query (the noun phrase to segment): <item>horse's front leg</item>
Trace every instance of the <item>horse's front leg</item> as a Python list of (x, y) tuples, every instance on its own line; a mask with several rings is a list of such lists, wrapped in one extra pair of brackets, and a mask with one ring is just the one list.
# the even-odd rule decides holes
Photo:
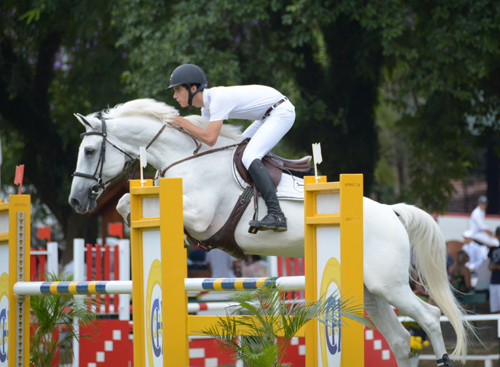
[(189, 228), (196, 232), (201, 233), (206, 232), (212, 223), (215, 214), (214, 205), (211, 203), (203, 203), (199, 201), (204, 199), (194, 199), (187, 196), (183, 194), (183, 204), (184, 224), (185, 228)]
[[(202, 233), (206, 231), (212, 223), (214, 216), (214, 207), (213, 203), (199, 203), (200, 198), (196, 199), (192, 199), (184, 194), (183, 199), (184, 226), (195, 231), (195, 232)], [(126, 224), (130, 227), (130, 194), (126, 193), (119, 201), (117, 206), (117, 210), (123, 218)]]
[(116, 208), (119, 213), (123, 218), (126, 224), (130, 227), (131, 222), (130, 211), (131, 213), (130, 202), (130, 194), (128, 193), (121, 197)]

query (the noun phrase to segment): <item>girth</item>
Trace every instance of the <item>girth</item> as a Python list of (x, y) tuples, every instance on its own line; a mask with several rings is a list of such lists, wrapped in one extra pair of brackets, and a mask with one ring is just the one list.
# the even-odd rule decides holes
[(254, 192), (252, 187), (247, 187), (240, 196), (227, 221), (219, 231), (206, 240), (200, 241), (191, 236), (185, 229), (186, 236), (198, 247), (208, 252), (214, 248), (217, 248), (226, 252), (235, 258), (241, 260), (245, 260), (245, 255), (243, 251), (236, 242), (234, 235), (235, 229), (252, 198)]

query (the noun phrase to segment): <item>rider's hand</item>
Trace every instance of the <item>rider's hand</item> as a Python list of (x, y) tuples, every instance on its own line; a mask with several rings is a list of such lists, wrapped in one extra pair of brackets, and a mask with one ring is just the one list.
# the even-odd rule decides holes
[(173, 126), (177, 126), (182, 127), (185, 119), (181, 116), (177, 115), (168, 120), (168, 123)]

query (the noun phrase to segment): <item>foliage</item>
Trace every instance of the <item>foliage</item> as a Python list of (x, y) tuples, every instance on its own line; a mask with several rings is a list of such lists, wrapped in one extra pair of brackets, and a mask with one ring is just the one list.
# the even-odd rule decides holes
[[(80, 335), (73, 327), (73, 319), (78, 318), (82, 325), (86, 325), (91, 324), (98, 317), (93, 310), (92, 304), (87, 301), (83, 302), (76, 301), (74, 296), (50, 295), (42, 295), (40, 296), (30, 296), (30, 304), (32, 317), (31, 322), (31, 329), (35, 328), (30, 337), (30, 365), (45, 367), (50, 367), (52, 360), (61, 346), (72, 341), (73, 338), (80, 339), (78, 337), (91, 338), (91, 335)], [(49, 275), (46, 281), (62, 281), (57, 276)], [(59, 337), (54, 337), (56, 329), (59, 329), (64, 326), (64, 332), (60, 332)]]
[[(370, 327), (370, 323), (363, 317), (363, 308), (351, 300), (339, 300), (337, 292), (328, 299), (322, 298), (316, 302), (296, 303), (291, 304), (283, 299), (281, 287), (262, 286), (257, 290), (253, 292), (242, 293), (235, 296), (236, 306), (232, 306), (226, 310), (226, 317), (219, 317), (218, 324), (202, 331), (203, 334), (210, 336), (223, 343), (218, 345), (228, 353), (235, 354), (237, 359), (244, 361), (247, 367), (265, 367), (282, 366), (282, 359), (294, 335), (311, 320), (317, 320), (326, 325), (331, 325), (339, 327), (346, 317)], [(246, 328), (245, 335), (239, 342), (237, 341), (238, 331), (241, 327)], [(231, 316), (242, 315), (238, 319)]]
[[(471, 156), (480, 143), (472, 135), (483, 134), (496, 118), (500, 96), (499, 47), (497, 35), (500, 27), (500, 5), (490, 0), (474, 2), (449, 0), (427, 3), (412, 0), (404, 1), (366, 2), (358, 0), (329, 1), (303, 0), (245, 1), (177, 1), (173, 2), (126, 0), (114, 15), (123, 34), (118, 44), (132, 49), (129, 70), (122, 75), (130, 90), (174, 102), (165, 89), (170, 73), (177, 65), (188, 62), (201, 65), (207, 72), (210, 85), (222, 85), (259, 83), (274, 86), (289, 96), (297, 108), (297, 119), (293, 128), (283, 140), (298, 153), (310, 152), (311, 142), (322, 141), (325, 160), (321, 168), (332, 180), (341, 172), (361, 172), (365, 174), (365, 187), (369, 190), (375, 170), (379, 184), (388, 185), (386, 178), (393, 181), (394, 197), (386, 196), (389, 201), (410, 200), (432, 210), (445, 211), (452, 191), (449, 179), (462, 179), (475, 163)], [(377, 165), (379, 147), (374, 117), (378, 102), (392, 105), (398, 115), (392, 130), (399, 146), (396, 156), (407, 168), (404, 176), (389, 177), (387, 156)]]
[[(126, 99), (120, 88), (120, 76), (127, 62), (125, 50), (114, 46), (118, 35), (111, 21), (111, 13), (116, 1), (101, 2), (85, 1), (70, 2), (58, 0), (26, 0), (18, 1), (6, 0), (0, 4), (0, 132), (5, 163), (2, 167), (4, 182), (12, 182), (15, 164), (25, 164), (25, 185), (31, 184), (34, 189), (30, 192), (44, 203), (60, 223), (68, 243), (77, 236), (93, 242), (97, 236), (97, 219), (74, 214), (67, 201), (72, 174), (75, 165), (81, 127), (73, 116), (73, 112), (88, 113), (103, 109)], [(63, 257), (72, 258), (72, 249), (69, 245)]]
[[(129, 88), (138, 94), (163, 99), (172, 104), (176, 103), (165, 89), (174, 68), (183, 63), (194, 63), (202, 66), (208, 76), (210, 86), (242, 84), (262, 84), (274, 87), (289, 97), (296, 107), (297, 117), (294, 127), (285, 137), (284, 144), (296, 151), (296, 155), (310, 153), (312, 142), (323, 141), (323, 156), (328, 157), (320, 168), (333, 180), (342, 172), (361, 172), (365, 174), (365, 188), (370, 187), (377, 155), (373, 109), (376, 100), (380, 62), (381, 61), (376, 32), (365, 32), (357, 22), (351, 22), (347, 19), (334, 23), (337, 14), (329, 9), (331, 4), (305, 1), (293, 2), (280, 0), (266, 1), (202, 1), (194, 0), (170, 2), (126, 0), (121, 7), (116, 9), (116, 22), (123, 33), (118, 45), (134, 49), (130, 54), (130, 69), (122, 75)], [(351, 46), (357, 44), (363, 45), (362, 49)]]
[(474, 151), (486, 144), (474, 137), (481, 134), (491, 137), (499, 136), (498, 125), (493, 133), (486, 131), (497, 119), (500, 90), (500, 74), (498, 33), (500, 25), (500, 5), (493, 1), (442, 1), (430, 3), (416, 1), (379, 3), (380, 8), (388, 6), (396, 10), (394, 17), (381, 16), (381, 9), (375, 9), (375, 3), (357, 8), (357, 17), (369, 28), (380, 29), (386, 64), (386, 81), (384, 99), (398, 108), (403, 113), (398, 122), (397, 130), (404, 135), (409, 153), (408, 162), (410, 195), (401, 199), (416, 202), (430, 210), (445, 211), (453, 190), (450, 184), (450, 179), (463, 179), (475, 164)]

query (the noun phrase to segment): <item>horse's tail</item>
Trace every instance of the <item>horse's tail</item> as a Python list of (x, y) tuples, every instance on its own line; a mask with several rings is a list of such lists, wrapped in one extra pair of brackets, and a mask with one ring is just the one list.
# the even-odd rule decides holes
[(416, 273), (427, 291), (432, 297), (446, 317), (447, 316), (454, 329), (457, 336), (457, 343), (452, 356), (465, 358), (467, 351), (467, 347), (469, 335), (475, 335), (474, 329), (470, 323), (464, 319), (465, 312), (454, 296), (448, 278), (446, 266), (446, 244), (439, 228), (435, 220), (428, 214), (422, 210), (410, 205), (402, 204), (396, 204), (391, 207), (399, 216), (408, 233), (411, 247), (415, 256), (416, 264), (416, 269), (411, 270)]

